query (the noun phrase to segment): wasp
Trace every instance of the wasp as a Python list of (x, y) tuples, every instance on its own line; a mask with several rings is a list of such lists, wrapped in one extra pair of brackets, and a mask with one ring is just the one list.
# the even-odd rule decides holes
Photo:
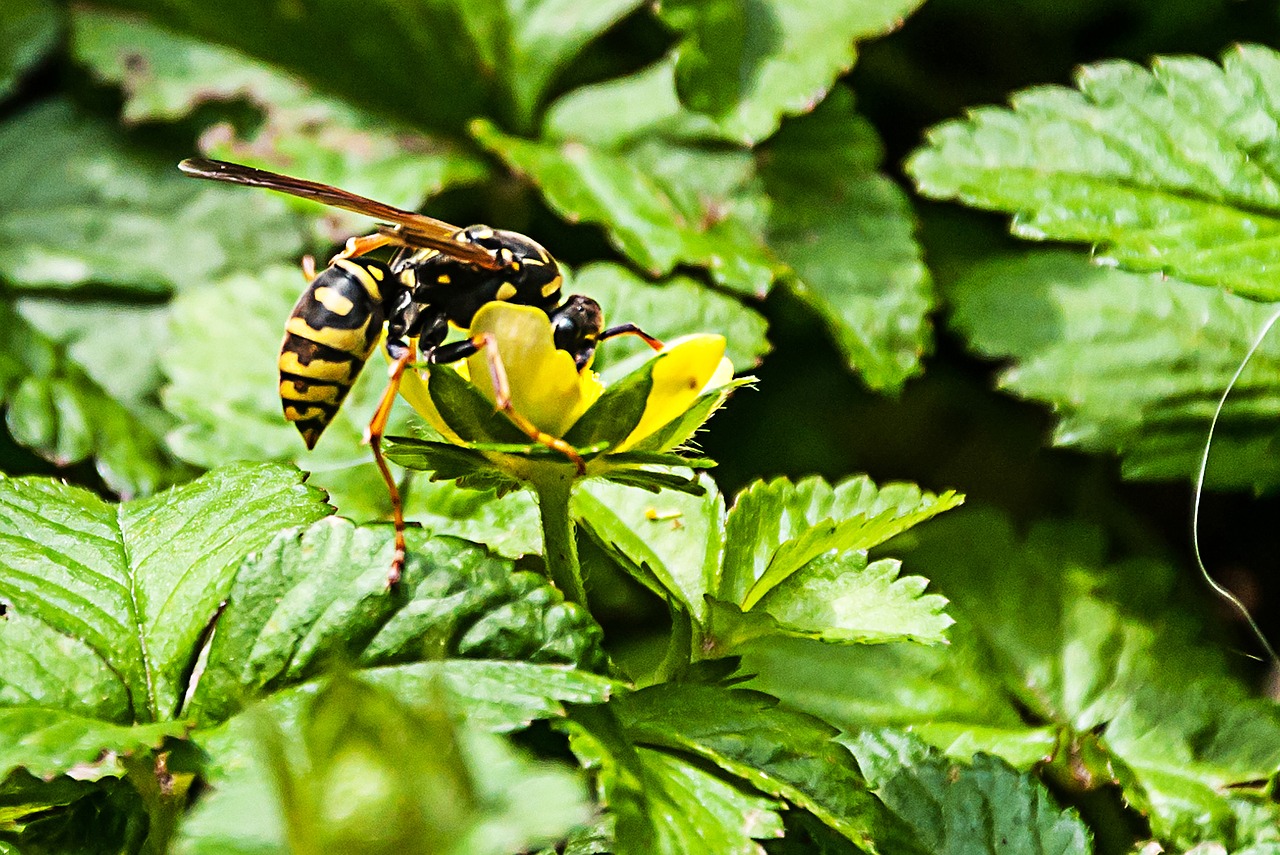
[[(530, 439), (561, 452), (582, 474), (585, 462), (572, 446), (539, 430), (513, 407), (505, 371), (493, 336), (484, 334), (444, 343), (451, 328), (468, 329), (479, 307), (497, 300), (541, 308), (551, 320), (556, 348), (570, 353), (580, 371), (588, 366), (599, 342), (620, 335), (636, 335), (657, 350), (662, 344), (631, 323), (605, 329), (600, 304), (584, 295), (561, 296), (563, 281), (557, 262), (544, 247), (522, 234), (478, 225), (460, 228), (423, 214), (403, 210), (332, 186), (219, 160), (192, 158), (179, 163), (180, 170), (193, 177), (272, 190), (379, 219), (375, 234), (352, 238), (319, 274), (310, 259), (304, 259), (303, 271), (308, 284), (289, 316), (279, 356), (279, 391), (285, 419), (295, 424), (308, 448), (314, 448), (382, 337), (390, 360), (389, 381), (364, 435), (390, 495), (395, 526), (395, 550), (388, 582), (395, 585), (403, 570), (406, 553), (401, 495), (383, 456), (381, 441), (402, 377), (419, 352), (424, 363), (450, 363), (485, 351), (497, 404)], [(387, 263), (365, 256), (386, 246), (396, 250)]]

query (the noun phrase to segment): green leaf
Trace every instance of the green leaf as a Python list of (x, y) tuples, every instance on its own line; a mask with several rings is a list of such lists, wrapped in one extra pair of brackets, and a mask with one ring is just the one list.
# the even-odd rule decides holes
[(684, 33), (684, 38), (676, 49), (675, 83), (678, 97), (689, 110), (721, 118), (745, 95), (746, 86), (755, 72), (747, 47), (746, 39), (752, 20), (747, 14), (746, 4), (733, 0), (715, 0), (705, 3), (681, 2), (677, 1), (659, 7), (658, 12), (665, 23)]
[[(723, 131), (711, 117), (687, 110), (677, 97), (675, 78), (675, 58), (669, 57), (629, 76), (580, 87), (562, 96), (548, 109), (543, 125), (545, 138), (579, 140), (609, 148), (619, 148), (650, 135), (672, 139), (694, 141), (723, 141)], [(616, 110), (618, 103), (627, 103), (628, 110)]]
[(872, 645), (833, 645), (795, 638), (775, 637), (750, 642), (741, 648), (744, 672), (757, 675), (749, 685), (782, 698), (787, 704), (810, 713), (853, 733), (867, 727), (908, 728), (955, 759), (966, 760), (979, 750), (997, 754), (1022, 770), (1051, 759), (1060, 749), (1061, 726), (1036, 726), (1025, 721), (992, 668), (989, 653), (963, 620), (949, 629), (949, 646), (928, 646), (906, 642)]
[(653, 276), (667, 275), (680, 263), (706, 267), (716, 283), (748, 295), (764, 295), (778, 266), (762, 245), (760, 223), (765, 202), (753, 174), (752, 158), (746, 150), (700, 149), (651, 140), (622, 151), (576, 141), (536, 141), (505, 135), (490, 123), (478, 121), (472, 125), (472, 133), (481, 144), (537, 184), (551, 207), (565, 219), (603, 224), (619, 249)]
[(393, 547), (389, 527), (360, 528), (335, 517), (298, 532), (286, 532), (240, 567), (219, 621), (203, 675), (193, 696), (192, 708), (204, 720), (222, 720), (247, 699), (313, 678), (338, 662), (368, 667), (450, 657), (514, 660), (595, 668), (603, 664), (599, 627), (578, 607), (565, 603), (540, 575), (513, 572), (510, 561), (489, 556), (483, 549), (452, 538), (428, 538), (413, 529), (408, 534), (408, 561), (401, 583), (389, 591), (386, 582)]
[[(696, 105), (709, 105), (724, 118), (713, 124), (680, 122), (749, 146), (767, 138), (777, 129), (782, 117), (808, 113), (839, 77), (851, 68), (856, 58), (856, 42), (891, 31), (919, 4), (919, 0), (864, 0), (836, 5), (813, 0), (765, 0), (745, 5), (740, 22), (735, 9), (726, 14), (723, 3), (681, 4), (676, 22), (684, 29), (694, 29), (701, 34), (693, 43), (704, 61), (686, 59), (691, 43), (687, 40), (677, 47), (678, 61), (662, 73), (668, 89), (665, 93), (653, 86), (652, 78), (638, 75), (606, 84), (631, 115), (620, 119), (609, 119), (610, 124), (659, 125), (681, 107), (675, 97), (677, 88)], [(730, 41), (729, 31), (742, 28), (740, 40)], [(635, 98), (641, 92), (652, 93), (649, 98)]]
[(915, 830), (923, 847), (938, 855), (1017, 852), (1029, 855), (1082, 855), (1093, 852), (1091, 833), (1075, 811), (1059, 808), (1045, 786), (1029, 774), (1018, 772), (997, 758), (981, 754), (974, 757), (971, 765), (962, 766), (946, 761), (930, 748), (907, 734), (890, 731), (865, 732), (851, 739), (850, 745), (861, 767), (889, 807)]
[(899, 577), (901, 563), (890, 558), (868, 563), (864, 552), (817, 557), (768, 592), (754, 609), (744, 612), (735, 605), (714, 600), (713, 634), (724, 649), (733, 649), (756, 636), (783, 634), (814, 638), (829, 642), (883, 642), (907, 639), (928, 643), (945, 643), (945, 630), (955, 621), (943, 612), (947, 599), (935, 594), (924, 595), (928, 580), (919, 576)]
[(724, 503), (713, 481), (703, 474), (698, 481), (707, 490), (701, 497), (666, 492), (657, 496), (634, 488), (590, 482), (574, 493), (572, 511), (586, 533), (634, 577), (660, 597), (677, 602), (684, 611), (705, 624), (706, 607), (705, 596), (716, 589), (723, 546)]
[(964, 499), (952, 490), (937, 496), (910, 484), (889, 484), (879, 489), (864, 475), (832, 486), (815, 477), (793, 484), (785, 479), (757, 483), (741, 493), (727, 519), (724, 574), (718, 595), (749, 610), (770, 591), (810, 561), (831, 550), (848, 551), (869, 549), (929, 518), (959, 505)]
[[(305, 283), (297, 269), (276, 266), (251, 275), (237, 275), (200, 290), (184, 292), (172, 303), (172, 339), (184, 343), (161, 364), (169, 382), (163, 393), (164, 404), (181, 424), (167, 439), (181, 458), (208, 468), (237, 460), (291, 460), (315, 472), (310, 483), (328, 489), (342, 513), (362, 519), (385, 518), (390, 504), (368, 448), (361, 445), (363, 433), (386, 383), (384, 356), (375, 353), (314, 452), (308, 452), (295, 426), (285, 421), (281, 412), (277, 361), (284, 324)], [(394, 414), (388, 430), (402, 432), (405, 421)]]
[(119, 758), (159, 748), (166, 738), (184, 736), (188, 726), (182, 722), (169, 721), (144, 724), (116, 724), (58, 709), (35, 706), (0, 708), (0, 780), (5, 780), (15, 769), (23, 769), (33, 775), (50, 778), (72, 772), (81, 780), (92, 780), (106, 776), (119, 776), (124, 773)]
[[(78, 60), (91, 68), (98, 77), (125, 89), (124, 120), (131, 122), (180, 120), (205, 103), (245, 98), (263, 112), (263, 123), (249, 136), (242, 136), (229, 125), (218, 125), (202, 137), (202, 148), (212, 155), (332, 184), (410, 210), (445, 187), (482, 179), (488, 171), (482, 161), (452, 145), (318, 93), (295, 78), (234, 50), (181, 35), (127, 15), (79, 8), (73, 14), (73, 49)], [(369, 230), (368, 221), (316, 205), (309, 207), (340, 219), (344, 226)], [(337, 231), (330, 222), (327, 233)]]
[[(1168, 565), (1142, 558), (1107, 564), (1107, 544), (1098, 529), (1082, 524), (1040, 524), (1023, 539), (1003, 518), (990, 512), (951, 516), (921, 532), (921, 546), (906, 557), (945, 590), (960, 621), (971, 620), (1003, 682), (1028, 720), (1066, 726), (1075, 734), (1097, 734), (1129, 802), (1149, 815), (1154, 833), (1181, 846), (1214, 839), (1231, 842), (1241, 814), (1255, 808), (1250, 789), (1280, 769), (1280, 713), (1274, 703), (1254, 696), (1232, 673), (1220, 647), (1206, 642), (1200, 621), (1173, 605), (1175, 577)], [(1274, 804), (1263, 808), (1273, 825), (1280, 817)]]
[[(999, 384), (1015, 395), (1049, 403), (1060, 418), (1054, 432), (1054, 443), (1090, 452), (1121, 454), (1125, 477), (1144, 479), (1187, 479), (1197, 472), (1215, 407), (1254, 339), (1274, 312), (1271, 306), (1152, 274), (1134, 274), (1093, 266), (1070, 254), (1043, 252), (985, 262), (966, 272), (952, 289), (953, 325), (983, 356), (1015, 360), (1000, 376)], [(1280, 412), (1280, 389), (1273, 380), (1280, 368), (1280, 344), (1274, 332), (1265, 339), (1233, 389), (1215, 431), (1206, 481), (1214, 487), (1266, 489), (1280, 482), (1274, 447), (1278, 439), (1275, 416)]]
[(479, 0), (461, 0), (458, 5), (489, 73), (500, 80), (509, 103), (507, 109), (515, 126), (526, 131), (532, 129), (535, 114), (555, 78), (588, 44), (641, 5), (640, 0), (614, 0), (585, 4), (570, 0), (506, 0), (496, 3)]
[(421, 525), (426, 531), (439, 535), (451, 535), (484, 545), (490, 552), (508, 558), (542, 554), (542, 536), (539, 512), (532, 493), (518, 489), (500, 497), (493, 491), (480, 491), (462, 488), (451, 482), (417, 478), (411, 484), (406, 500), (406, 515)]
[(721, 855), (760, 855), (763, 851), (755, 839), (778, 837), (783, 832), (777, 802), (733, 784), (679, 756), (632, 744), (626, 735), (598, 714), (577, 717), (569, 723), (572, 748), (584, 765), (595, 773), (600, 800), (617, 817), (613, 845), (608, 851), (618, 854), (677, 855), (694, 852)]
[(788, 122), (760, 153), (762, 177), (772, 202), (768, 223), (768, 243), (796, 274), (791, 290), (820, 316), (849, 365), (872, 390), (899, 392), (905, 380), (921, 371), (920, 358), (928, 347), (929, 329), (927, 314), (932, 306), (928, 271), (914, 236), (914, 216), (905, 194), (886, 176), (877, 171), (883, 158), (882, 146), (872, 126), (854, 112), (852, 94), (840, 86), (811, 115)]
[(0, 148), (7, 153), (0, 167), (0, 192), (7, 201), (0, 215), (0, 276), (17, 287), (69, 288), (91, 283), (100, 294), (109, 290), (160, 295), (175, 289), (205, 287), (212, 278), (236, 270), (250, 270), (279, 259), (296, 256), (301, 246), (299, 229), (280, 201), (263, 194), (239, 194), (229, 188), (205, 186), (184, 179), (172, 163), (155, 160), (125, 146), (109, 125), (78, 115), (68, 103), (53, 101), (36, 105), (0, 124)]
[(1139, 271), (1160, 271), (1196, 284), (1211, 285), (1257, 299), (1280, 298), (1280, 283), (1274, 273), (1280, 227), (1280, 184), (1272, 174), (1280, 155), (1280, 97), (1269, 83), (1280, 73), (1280, 59), (1270, 48), (1246, 44), (1224, 53), (1221, 67), (1195, 57), (1160, 57), (1149, 71), (1119, 60), (1086, 66), (1077, 73), (1076, 88), (1038, 87), (1014, 95), (1012, 109), (984, 108), (972, 111), (966, 120), (946, 123), (931, 130), (928, 146), (915, 153), (906, 166), (923, 194), (1014, 214), (1014, 232), (1025, 237), (1090, 243), (1099, 258)]
[(355, 14), (344, 0), (303, 0), (293, 5), (264, 7), (255, 0), (228, 0), (214, 9), (196, 0), (112, 0), (111, 7), (144, 13), (162, 25), (210, 43), (225, 45), (302, 77), (319, 90), (335, 93), (378, 114), (398, 117), (423, 128), (454, 133), (472, 116), (482, 112), (492, 94), (491, 77), (484, 72), (458, 3), (421, 3), (408, 6), (389, 0), (370, 0)]
[[(202, 634), (231, 585), (237, 561), (247, 552), (263, 546), (280, 527), (315, 520), (328, 511), (318, 492), (303, 485), (301, 473), (283, 466), (235, 466), (211, 473), (192, 483), (144, 500), (112, 505), (81, 489), (41, 478), (0, 479), (0, 598), (21, 621), (0, 623), (0, 632), (19, 627), (0, 649), (0, 673), (8, 673), (6, 693), (20, 692), (33, 700), (70, 696), (87, 678), (102, 686), (104, 665), (116, 678), (110, 698), (88, 697), (70, 705), (68, 713), (109, 716), (116, 723), (160, 721), (175, 716)], [(75, 640), (60, 649), (61, 660), (38, 672), (32, 666), (53, 647), (55, 632)]]
[(21, 834), (32, 819), (37, 820), (55, 810), (65, 808), (84, 798), (89, 797), (111, 786), (112, 778), (105, 778), (106, 785), (90, 780), (82, 781), (66, 776), (56, 777), (50, 780), (22, 771), (15, 771), (0, 782), (0, 834), (9, 835)]
[(103, 855), (140, 850), (146, 836), (147, 827), (140, 796), (132, 784), (113, 778), (105, 778), (93, 783), (79, 782), (64, 776), (48, 782), (18, 772), (4, 783), (5, 791), (20, 799), (24, 792), (38, 799), (47, 797), (52, 803), (43, 812), (26, 814), (25, 809), (38, 806), (39, 802), (24, 802), (17, 810), (23, 812), (13, 827), (5, 829), (5, 845), (14, 844), (6, 853), (82, 853), (86, 855)]
[(60, 8), (50, 0), (10, 0), (0, 12), (0, 99), (14, 92), (23, 74), (42, 59), (56, 44), (60, 27)]
[[(621, 265), (609, 263), (592, 263), (576, 271), (565, 287), (589, 295), (609, 310), (608, 326), (630, 322), (663, 342), (696, 333), (717, 333), (726, 338), (726, 356), (740, 372), (756, 365), (771, 349), (766, 336), (767, 322), (758, 312), (735, 299), (699, 285), (689, 278), (677, 276), (656, 284), (645, 281)], [(653, 351), (635, 336), (620, 336), (599, 347), (593, 367), (608, 379), (632, 366), (634, 359), (647, 359)]]
[[(164, 448), (160, 436), (167, 422), (152, 404), (133, 400), (133, 410), (118, 402), (111, 392), (124, 396), (135, 392), (126, 386), (137, 381), (148, 391), (154, 376), (130, 374), (128, 361), (108, 364), (111, 347), (100, 348), (102, 338), (90, 335), (85, 343), (53, 341), (26, 321), (11, 304), (0, 299), (0, 327), (7, 332), (0, 344), (0, 402), (5, 408), (5, 424), (14, 439), (61, 467), (92, 458), (106, 486), (124, 497), (146, 495), (183, 478), (189, 472)], [(120, 323), (111, 327), (116, 348), (126, 340), (123, 334), (139, 319), (127, 312), (114, 313), (106, 309), (94, 321)], [(88, 365), (106, 380), (113, 366), (130, 378), (113, 381), (114, 390), (105, 389), (88, 374)], [(87, 324), (92, 313), (83, 307), (66, 307), (66, 313)], [(129, 338), (136, 351), (147, 352), (139, 338)], [(56, 315), (60, 307), (46, 305)]]
[[(587, 820), (588, 808), (582, 783), (566, 769), (532, 761), (499, 739), (452, 718), (454, 698), (436, 684), (421, 699), (409, 700), (353, 677), (340, 677), (315, 691), (300, 710), (266, 704), (246, 712), (206, 739), (206, 747), (223, 761), (213, 776), (214, 789), (184, 826), (178, 852), (290, 851), (304, 840), (331, 851), (465, 853), (525, 851), (565, 835), (569, 828)], [(520, 796), (537, 791), (537, 800)]]
[(838, 731), (814, 717), (780, 708), (776, 699), (758, 692), (709, 686), (665, 683), (614, 700), (609, 707), (616, 709), (623, 728), (634, 743), (694, 754), (768, 794), (780, 797), (808, 810), (868, 852), (924, 853), (907, 831), (871, 793), (851, 754), (831, 739)]

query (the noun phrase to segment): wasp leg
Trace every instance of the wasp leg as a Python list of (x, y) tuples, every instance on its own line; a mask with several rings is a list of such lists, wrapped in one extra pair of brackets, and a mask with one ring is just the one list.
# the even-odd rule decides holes
[(392, 243), (392, 238), (381, 234), (353, 237), (347, 240), (343, 250), (337, 254), (330, 260), (331, 265), (336, 260), (358, 257)]
[(626, 323), (605, 330), (598, 335), (597, 341), (603, 341), (607, 339), (624, 335), (634, 335), (640, 338), (654, 350), (660, 350), (664, 346), (662, 342), (646, 333), (633, 323)]
[(586, 470), (585, 462), (576, 449), (562, 439), (543, 432), (516, 409), (512, 403), (510, 385), (497, 344), (497, 339), (490, 333), (483, 333), (469, 339), (434, 349), (430, 357), (432, 362), (443, 363), (459, 360), (484, 350), (486, 356), (497, 409), (505, 413), (519, 429), (536, 442), (561, 453), (574, 464), (578, 475), (584, 475)]
[[(395, 350), (404, 349), (392, 364), (389, 373), (389, 380), (378, 406), (365, 432), (365, 440), (371, 447), (377, 465), (387, 487), (392, 506), (395, 535), (395, 549), (387, 581), (389, 587), (396, 586), (402, 575), (406, 559), (405, 525), (401, 495), (383, 455), (381, 443), (393, 404), (398, 393), (403, 374), (413, 357), (413, 348), (401, 345)], [(388, 349), (393, 349), (390, 343)]]

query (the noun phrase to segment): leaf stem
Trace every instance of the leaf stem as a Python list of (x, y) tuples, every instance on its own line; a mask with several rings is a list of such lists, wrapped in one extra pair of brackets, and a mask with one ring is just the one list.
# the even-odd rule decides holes
[(587, 602), (576, 545), (573, 522), (569, 510), (569, 503), (575, 481), (573, 477), (541, 479), (533, 484), (539, 505), (544, 545), (544, 560), (549, 578), (561, 591), (567, 602), (576, 603), (586, 608)]
[(136, 754), (123, 756), (121, 760), (128, 779), (140, 796), (149, 820), (148, 835), (142, 851), (148, 855), (161, 855), (169, 850), (169, 844), (176, 830), (179, 817), (186, 802), (186, 785), (175, 785), (175, 780), (167, 768), (168, 753), (146, 751)]

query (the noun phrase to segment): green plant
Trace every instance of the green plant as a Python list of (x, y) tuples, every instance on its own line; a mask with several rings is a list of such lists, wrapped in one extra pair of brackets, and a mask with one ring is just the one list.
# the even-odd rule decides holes
[[(1185, 484), (1194, 473), (1217, 399), (1272, 308), (1280, 201), (1280, 54), (1254, 43), (1222, 56), (1090, 63), (1068, 88), (937, 73), (928, 62), (928, 28), (967, 20), (1011, 66), (1021, 41), (1000, 38), (1008, 16), (1051, 66), (1108, 4), (991, 4), (980, 0), (804, 2), (509, 2), (233, 3), (11, 0), (0, 20), (0, 406), (0, 852), (792, 853), (1280, 853), (1280, 713), (1234, 646), (1173, 533), (1152, 524), (1142, 498), (1111, 479), (1110, 454), (1128, 480)], [(583, 478), (553, 450), (524, 442), (479, 390), (445, 367), (405, 390), (439, 432), (399, 405), (390, 431), (412, 523), (403, 582), (387, 587), (392, 541), (386, 492), (359, 438), (383, 383), (376, 355), (314, 454), (280, 416), (274, 363), (282, 325), (304, 282), (295, 265), (370, 224), (306, 202), (182, 179), (175, 162), (198, 152), (322, 181), (462, 224), (478, 220), (532, 234), (566, 264), (568, 286), (666, 341), (700, 333), (758, 381), (710, 382), (720, 351), (653, 358), (638, 341), (606, 341), (597, 357), (605, 405), (558, 429), (585, 453)], [(1277, 485), (1277, 346), (1268, 340), (1243, 375), (1218, 424), (1207, 486), (1267, 493)], [(1126, 2), (1137, 36), (1098, 55), (1221, 49), (1228, 38), (1280, 36), (1251, 18), (1234, 31), (1208, 1)], [(961, 350), (1004, 362), (996, 386), (1053, 410), (1056, 457), (1035, 458), (1039, 427), (995, 395)], [(1093, 246), (1042, 250), (1004, 237), (1004, 224), (934, 198), (1012, 216), (1016, 237)], [(904, 160), (913, 199), (882, 167), (881, 124)], [(688, 394), (664, 410), (654, 400), (678, 362)], [(684, 443), (736, 388), (698, 453)], [(1009, 107), (960, 108), (1017, 88)], [(921, 145), (900, 139), (941, 118)], [(947, 325), (937, 357), (929, 316)]]

